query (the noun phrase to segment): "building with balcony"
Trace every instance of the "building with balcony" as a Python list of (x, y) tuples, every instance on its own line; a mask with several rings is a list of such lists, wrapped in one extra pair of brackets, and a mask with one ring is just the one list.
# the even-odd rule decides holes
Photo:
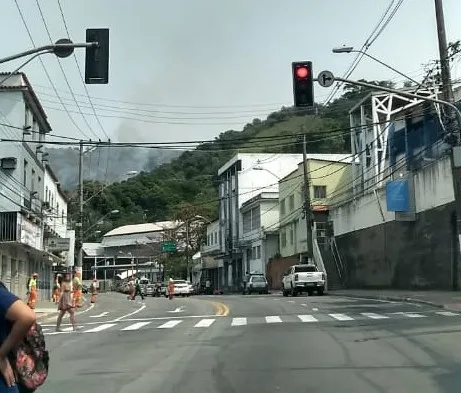
[(0, 135), (5, 140), (0, 143), (0, 258), (1, 262), (0, 278), (10, 290), (22, 296), (26, 293), (27, 278), (35, 271), (39, 274), (39, 296), (44, 299), (49, 298), (51, 290), (52, 274), (51, 266), (60, 259), (44, 249), (44, 197), (45, 189), (44, 184), (47, 155), (41, 143), (51, 130), (46, 114), (25, 74), (21, 73), (12, 74), (0, 73), (2, 84), (0, 88), (0, 125)]
[(221, 247), (221, 257), (224, 263), (224, 284), (226, 288), (239, 290), (245, 270), (244, 255), (245, 249), (239, 246), (242, 235), (243, 228), (241, 208), (244, 203), (262, 192), (278, 192), (278, 181), (294, 170), (302, 159), (302, 154), (282, 154), (238, 153), (233, 157), (218, 170), (218, 177), (220, 181), (219, 192), (220, 201), (219, 212), (220, 229), (222, 242)]

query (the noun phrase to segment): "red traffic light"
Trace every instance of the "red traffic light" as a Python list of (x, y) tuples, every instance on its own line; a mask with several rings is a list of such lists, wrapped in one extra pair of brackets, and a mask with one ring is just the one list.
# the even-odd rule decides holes
[(296, 68), (296, 76), (303, 79), (308, 77), (309, 75), (309, 71), (307, 67), (303, 66)]

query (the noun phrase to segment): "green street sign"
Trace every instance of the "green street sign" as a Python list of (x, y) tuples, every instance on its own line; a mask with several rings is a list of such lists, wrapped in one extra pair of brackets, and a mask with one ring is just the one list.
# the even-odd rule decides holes
[(176, 252), (176, 243), (173, 241), (164, 241), (162, 244), (162, 252)]

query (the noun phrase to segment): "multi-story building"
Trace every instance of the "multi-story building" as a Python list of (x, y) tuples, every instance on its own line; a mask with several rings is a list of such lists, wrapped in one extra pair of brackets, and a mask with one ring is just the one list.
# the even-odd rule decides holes
[(26, 293), (27, 278), (33, 272), (40, 274), (39, 283), (40, 298), (49, 298), (52, 278), (52, 264), (61, 261), (58, 257), (44, 250), (44, 194), (45, 164), (46, 154), (41, 143), (51, 130), (46, 114), (25, 74), (21, 73), (12, 74), (0, 73), (1, 82), (0, 89), (0, 134), (3, 140), (0, 145), (0, 279), (14, 292), (22, 296)]
[(298, 164), (302, 159), (302, 154), (274, 154), (238, 153), (218, 170), (218, 176), (220, 180), (219, 196), (220, 198), (219, 217), (222, 240), (221, 247), (221, 257), (224, 262), (224, 286), (239, 289), (245, 270), (243, 255), (245, 249), (240, 244), (243, 232), (243, 226), (241, 208), (244, 203), (262, 192), (278, 192), (278, 181), (296, 168)]
[(210, 279), (213, 288), (220, 289), (224, 283), (223, 266), (223, 260), (220, 256), (221, 252), (222, 235), (220, 231), (220, 223), (218, 219), (208, 224), (206, 235), (206, 243), (202, 245), (201, 254), (201, 263), (202, 273), (201, 275), (202, 279)]
[(245, 272), (250, 272), (265, 273), (268, 260), (279, 253), (279, 238), (278, 234), (279, 228), (279, 197), (277, 192), (262, 192), (244, 203), (241, 208), (242, 220), (242, 235), (240, 238), (240, 247), (244, 250), (243, 255), (243, 263), (245, 268)]
[[(307, 170), (309, 174), (310, 196), (314, 222), (323, 229), (328, 219), (329, 206), (336, 200), (347, 199), (351, 192), (349, 185), (351, 174), (351, 155), (343, 154), (308, 154), (307, 159)], [(303, 212), (304, 200), (304, 168), (302, 160), (296, 169), (279, 181), (279, 210), (280, 232), (279, 236), (280, 246), (280, 253), (282, 257), (296, 256), (298, 257), (307, 251), (307, 228)]]

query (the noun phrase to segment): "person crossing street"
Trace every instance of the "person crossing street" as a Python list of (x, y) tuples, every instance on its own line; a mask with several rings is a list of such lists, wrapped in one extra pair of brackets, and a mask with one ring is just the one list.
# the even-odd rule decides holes
[(142, 300), (144, 300), (144, 296), (142, 292), (139, 278), (136, 278), (135, 281), (135, 291), (133, 296), (133, 300), (135, 300), (135, 299), (138, 294), (140, 295)]

